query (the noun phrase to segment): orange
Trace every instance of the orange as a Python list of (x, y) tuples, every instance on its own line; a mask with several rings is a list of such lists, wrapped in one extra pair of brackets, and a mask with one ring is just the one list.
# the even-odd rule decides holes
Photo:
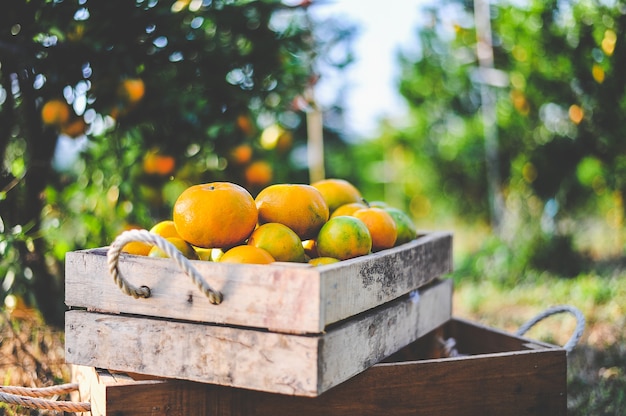
[(330, 257), (318, 257), (312, 259), (308, 261), (308, 263), (314, 266), (319, 266), (324, 265), (331, 264), (341, 261), (337, 259)]
[(245, 168), (244, 175), (246, 182), (246, 184), (252, 187), (260, 187), (268, 185), (272, 181), (273, 175), (273, 170), (271, 165), (267, 162), (263, 160), (259, 160), (254, 162), (253, 162)]
[(68, 122), (71, 114), (70, 109), (68, 105), (65, 101), (58, 99), (53, 99), (46, 102), (43, 106), (41, 112), (41, 117), (44, 124), (51, 125), (60, 126)]
[(236, 246), (228, 250), (220, 257), (219, 262), (234, 263), (263, 264), (268, 264), (275, 261), (271, 254), (259, 247), (248, 245), (239, 245), (241, 246)]
[(290, 131), (285, 131), (284, 133), (279, 136), (276, 145), (276, 149), (279, 153), (283, 154), (290, 150), (292, 148), (293, 144), (293, 135)]
[(264, 188), (257, 196), (255, 200), (259, 217), (259, 224), (274, 222), (282, 223), (290, 228), (303, 240), (314, 238), (329, 217), (328, 207), (321, 193), (313, 186), (302, 184), (275, 184)]
[(173, 220), (165, 220), (157, 223), (148, 231), (152, 233), (156, 234), (164, 238), (174, 237), (181, 238), (176, 229), (175, 224)]
[(314, 182), (311, 185), (320, 191), (327, 203), (331, 214), (340, 206), (348, 203), (357, 202), (362, 202), (363, 200), (361, 193), (355, 186), (346, 180), (342, 179), (331, 178)]
[(183, 191), (174, 203), (173, 212), (173, 220), (180, 236), (192, 245), (203, 248), (228, 248), (244, 242), (252, 232), (257, 224), (258, 214), (254, 199), (246, 189), (236, 184), (228, 182), (214, 182), (191, 186)]
[[(195, 260), (199, 259), (199, 258), (192, 246), (188, 243), (182, 239), (177, 237), (170, 237), (165, 239), (175, 246), (186, 258)], [(166, 253), (157, 246), (153, 246), (147, 256), (154, 257), (163, 257), (165, 258), (169, 257)]]
[[(130, 254), (142, 256), (147, 256), (152, 248), (153, 246), (150, 244), (138, 241), (133, 241), (126, 244), (122, 249), (123, 252)], [(133, 224), (127, 224), (124, 228), (124, 230), (141, 229), (141, 227), (137, 225)]]
[(242, 144), (237, 146), (230, 151), (230, 157), (233, 162), (238, 165), (244, 165), (251, 161), (253, 155), (253, 151), (252, 147), (248, 144)]
[(158, 175), (165, 176), (169, 175), (174, 171), (176, 163), (174, 157), (168, 155), (164, 155), (159, 153), (153, 150), (148, 152), (145, 156), (143, 160), (143, 169), (146, 174), (153, 175)]
[(344, 260), (368, 254), (370, 253), (372, 246), (372, 239), (369, 231), (365, 223), (356, 217), (346, 216), (339, 216), (329, 220), (321, 229), (317, 238), (317, 250), (320, 257), (332, 257), (340, 260)]
[(372, 238), (372, 251), (378, 251), (393, 247), (397, 237), (397, 226), (391, 215), (381, 208), (373, 207), (357, 210), (353, 215), (353, 216), (363, 221), (369, 230)]
[(145, 93), (145, 85), (143, 80), (138, 78), (136, 79), (129, 79), (122, 81), (118, 90), (119, 96), (125, 99), (129, 104), (134, 104), (140, 101), (143, 97)]
[(66, 135), (72, 138), (75, 138), (82, 135), (86, 133), (87, 126), (83, 118), (77, 118), (66, 123), (61, 127), (61, 132)]
[(353, 202), (351, 203), (343, 204), (333, 211), (330, 217), (332, 218), (338, 216), (346, 215), (351, 216), (355, 212), (360, 209), (369, 207), (364, 203), (360, 202)]
[(241, 114), (237, 117), (236, 122), (237, 126), (245, 135), (250, 136), (255, 132), (255, 127), (253, 121), (249, 115), (243, 114)]
[(414, 223), (410, 217), (407, 213), (399, 209), (391, 207), (382, 208), (391, 215), (395, 222), (397, 227), (397, 238), (395, 244), (397, 246), (411, 241), (417, 237), (417, 229)]
[(153, 247), (152, 245), (142, 242), (136, 241), (127, 243), (123, 248), (122, 251), (130, 254), (143, 256), (147, 256)]
[(260, 226), (253, 231), (248, 240), (247, 244), (264, 249), (271, 254), (276, 261), (289, 262), (305, 262), (305, 254), (302, 242), (296, 233), (284, 224), (276, 223), (267, 223)]

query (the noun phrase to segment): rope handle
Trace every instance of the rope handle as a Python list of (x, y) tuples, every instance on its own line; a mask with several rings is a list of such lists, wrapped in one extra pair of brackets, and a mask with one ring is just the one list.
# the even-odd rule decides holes
[(571, 352), (582, 336), (585, 328), (586, 321), (584, 316), (580, 310), (573, 306), (569, 305), (558, 305), (549, 308), (540, 313), (525, 323), (517, 330), (516, 335), (520, 336), (524, 335), (527, 331), (541, 321), (548, 317), (561, 313), (568, 313), (574, 316), (577, 323), (574, 332), (569, 340), (565, 344), (563, 347), (567, 353)]
[(190, 277), (200, 290), (208, 299), (213, 304), (220, 304), (223, 299), (222, 293), (214, 289), (205, 281), (203, 277), (191, 263), (175, 246), (161, 236), (151, 233), (146, 230), (133, 229), (125, 231), (118, 235), (109, 248), (107, 252), (107, 258), (109, 271), (114, 281), (123, 293), (134, 298), (147, 298), (151, 296), (151, 289), (147, 286), (135, 286), (128, 282), (121, 274), (118, 267), (119, 258), (122, 250), (125, 245), (131, 242), (142, 242), (157, 246), (176, 262), (181, 269)]
[(75, 383), (65, 384), (40, 388), (31, 388), (12, 386), (0, 386), (0, 401), (9, 404), (18, 405), (30, 408), (77, 413), (88, 412), (91, 410), (91, 405), (87, 402), (60, 401), (51, 399), (44, 399), (43, 397), (65, 394), (78, 390), (79, 386)]
[[(559, 305), (547, 309), (525, 323), (516, 331), (516, 336), (523, 336), (528, 330), (541, 321), (550, 316), (557, 314), (566, 312), (571, 314), (576, 318), (577, 324), (574, 332), (570, 339), (563, 347), (567, 353), (571, 352), (582, 336), (585, 328), (585, 318), (581, 311), (573, 306), (567, 305)], [(439, 337), (437, 340), (445, 356), (450, 357), (454, 357), (465, 356), (457, 350), (456, 340), (451, 337), (446, 339)]]

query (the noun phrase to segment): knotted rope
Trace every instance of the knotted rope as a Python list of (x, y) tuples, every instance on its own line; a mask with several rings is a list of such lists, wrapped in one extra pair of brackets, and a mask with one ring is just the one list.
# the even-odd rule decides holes
[(46, 397), (70, 393), (78, 390), (78, 384), (74, 383), (69, 383), (55, 386), (39, 388), (31, 388), (12, 386), (0, 386), (0, 401), (10, 404), (39, 409), (68, 412), (88, 412), (92, 409), (90, 403), (85, 402), (60, 401), (52, 399), (43, 399)]
[(575, 307), (570, 305), (556, 305), (558, 306), (551, 307), (545, 310), (522, 325), (515, 334), (519, 336), (524, 335), (527, 331), (539, 322), (550, 316), (561, 313), (571, 313), (575, 318), (577, 323), (573, 334), (563, 347), (567, 353), (571, 352), (582, 336), (585, 328), (586, 321), (582, 312)]
[(135, 286), (130, 283), (120, 274), (118, 266), (120, 254), (124, 246), (131, 242), (141, 242), (153, 245), (158, 247), (177, 263), (180, 268), (190, 277), (200, 290), (208, 299), (213, 304), (221, 304), (223, 297), (222, 293), (213, 289), (204, 279), (191, 263), (175, 246), (165, 239), (146, 230), (129, 230), (118, 235), (109, 248), (107, 254), (107, 258), (109, 271), (114, 281), (123, 293), (136, 298), (147, 298), (151, 296), (151, 291), (149, 287), (145, 286)]

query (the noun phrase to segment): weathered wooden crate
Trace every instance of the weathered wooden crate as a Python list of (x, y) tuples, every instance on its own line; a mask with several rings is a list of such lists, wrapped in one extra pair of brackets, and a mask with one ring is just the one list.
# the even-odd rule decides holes
[(120, 272), (132, 283), (138, 286), (145, 285), (151, 289), (151, 298), (135, 299), (122, 293), (109, 275), (105, 248), (86, 250), (66, 253), (65, 302), (69, 308), (83, 308), (102, 312), (121, 313), (259, 328), (266, 328), (276, 332), (299, 333), (320, 333), (329, 325), (386, 303), (426, 284), (452, 270), (452, 234), (445, 232), (434, 232), (425, 234), (399, 247), (321, 267), (284, 263), (269, 265), (250, 265), (192, 261), (194, 266), (212, 287), (222, 292), (225, 300), (219, 305), (212, 305), (172, 260), (122, 254), (119, 264)]
[(66, 314), (66, 359), (68, 363), (300, 396), (316, 396), (355, 375), (451, 318), (452, 283), (436, 279), (451, 270), (451, 235), (447, 233), (431, 233), (399, 247), (359, 258), (321, 267), (309, 267), (290, 264), (258, 265), (236, 265), (196, 261), (192, 263), (225, 298), (220, 305), (212, 305), (189, 279), (169, 260), (125, 255), (119, 265), (120, 270), (133, 284), (150, 286), (152, 297), (145, 299), (135, 299), (122, 293), (109, 276), (104, 248), (68, 253), (66, 260), (66, 304), (71, 308)]
[[(460, 319), (451, 319), (443, 325), (380, 363), (318, 397), (313, 398), (290, 396), (183, 381), (148, 378), (134, 374), (97, 370), (91, 367), (75, 367), (73, 379), (80, 384), (80, 400), (91, 402), (92, 415), (113, 415), (136, 416), (159, 414), (177, 415), (236, 416), (319, 416), (387, 415), (394, 416), (436, 415), (440, 416), (489, 415), (542, 415), (551, 416), (566, 415), (566, 351), (559, 347), (516, 336)], [(442, 357), (441, 339), (455, 338), (458, 351), (468, 356)]]

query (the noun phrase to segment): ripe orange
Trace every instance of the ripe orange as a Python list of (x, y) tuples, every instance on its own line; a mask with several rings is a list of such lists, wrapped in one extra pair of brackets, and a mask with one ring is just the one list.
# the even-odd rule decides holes
[(309, 185), (299, 184), (275, 184), (264, 188), (257, 196), (255, 200), (259, 217), (259, 224), (274, 222), (282, 223), (292, 229), (303, 240), (314, 238), (329, 217), (328, 207), (321, 193), (315, 188)]
[(237, 126), (244, 134), (248, 136), (252, 136), (255, 131), (255, 127), (253, 121), (249, 115), (243, 114), (241, 114), (237, 117), (236, 122)]
[(245, 180), (247, 185), (251, 187), (260, 187), (268, 185), (272, 181), (273, 175), (273, 170), (271, 165), (267, 162), (263, 160), (259, 160), (254, 162), (253, 162), (245, 168), (244, 173)]
[(276, 260), (265, 250), (256, 246), (246, 245), (239, 245), (241, 246), (236, 246), (228, 250), (220, 257), (219, 262), (234, 263), (263, 264), (268, 264), (273, 262)]
[(130, 254), (142, 256), (147, 256), (153, 247), (152, 245), (142, 242), (136, 241), (127, 243), (123, 248), (122, 251)]
[(285, 153), (292, 148), (293, 144), (293, 134), (289, 131), (285, 131), (284, 133), (280, 135), (276, 144), (276, 149), (280, 154), (284, 154)]
[(414, 223), (410, 217), (407, 213), (399, 209), (391, 207), (382, 208), (391, 215), (395, 222), (397, 227), (397, 238), (395, 244), (397, 246), (411, 241), (417, 237), (417, 229)]
[(258, 214), (254, 199), (246, 189), (236, 184), (228, 182), (214, 182), (191, 186), (182, 192), (174, 204), (173, 213), (173, 220), (180, 236), (192, 245), (203, 248), (228, 248), (241, 243), (247, 239), (257, 224)]
[(165, 220), (157, 223), (148, 231), (152, 233), (156, 234), (164, 238), (174, 237), (181, 238), (176, 229), (175, 224), (173, 220)]
[(44, 124), (49, 125), (60, 126), (68, 122), (71, 114), (70, 109), (68, 105), (65, 101), (58, 99), (53, 99), (46, 102), (43, 106), (41, 112), (41, 117)]
[(124, 99), (130, 104), (134, 104), (140, 101), (144, 97), (145, 91), (145, 85), (143, 80), (139, 78), (135, 79), (130, 79), (130, 78), (122, 81), (119, 87), (118, 92), (119, 96)]
[(69, 121), (61, 126), (61, 131), (62, 133), (72, 138), (75, 138), (84, 134), (87, 130), (87, 126), (83, 118), (82, 117)]
[(253, 155), (253, 151), (252, 147), (248, 144), (242, 144), (237, 146), (230, 151), (230, 158), (232, 162), (238, 165), (244, 165), (251, 161)]
[(144, 172), (150, 175), (158, 175), (165, 176), (170, 175), (174, 171), (176, 163), (175, 158), (169, 155), (165, 155), (161, 154), (156, 151), (149, 151), (145, 156), (143, 160), (143, 168)]
[(328, 205), (331, 214), (340, 206), (346, 204), (356, 202), (362, 202), (363, 200), (361, 193), (353, 184), (343, 179), (330, 178), (314, 182), (311, 185), (320, 191)]
[(321, 229), (317, 238), (317, 250), (320, 257), (332, 257), (340, 260), (344, 260), (368, 254), (370, 253), (372, 246), (372, 239), (369, 231), (365, 223), (356, 217), (346, 216), (338, 216), (327, 221)]
[(284, 224), (276, 223), (267, 223), (260, 226), (253, 231), (248, 240), (247, 244), (264, 249), (271, 254), (276, 261), (291, 262), (305, 262), (305, 254), (302, 242), (296, 233)]
[[(175, 246), (186, 258), (195, 260), (199, 259), (199, 258), (192, 246), (188, 243), (182, 239), (177, 237), (170, 237), (165, 239)], [(149, 257), (160, 257), (165, 258), (169, 257), (166, 253), (157, 246), (153, 246), (148, 254)]]
[[(154, 245), (138, 241), (133, 241), (126, 244), (122, 249), (122, 251), (132, 255), (147, 256)], [(143, 228), (134, 224), (128, 224), (124, 227), (124, 231), (128, 230), (137, 229)]]
[(353, 215), (353, 216), (363, 221), (369, 230), (372, 238), (372, 251), (378, 251), (393, 247), (397, 237), (397, 226), (391, 215), (381, 208), (373, 207), (357, 210)]
[(355, 212), (360, 209), (366, 208), (368, 207), (365, 203), (361, 202), (353, 202), (351, 203), (343, 204), (333, 211), (330, 217), (332, 218), (338, 216), (346, 215), (351, 216)]
[(314, 266), (319, 266), (323, 265), (332, 264), (340, 261), (340, 260), (330, 257), (318, 257), (312, 259), (308, 261), (308, 263)]

